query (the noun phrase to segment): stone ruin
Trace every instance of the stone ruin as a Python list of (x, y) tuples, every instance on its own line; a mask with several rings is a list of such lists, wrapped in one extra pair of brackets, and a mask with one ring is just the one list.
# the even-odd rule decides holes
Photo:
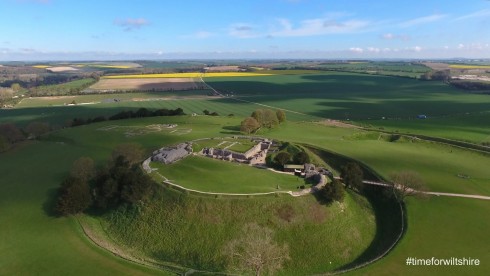
[(305, 163), (304, 166), (304, 175), (305, 179), (311, 182), (312, 182), (313, 186), (323, 186), (327, 181), (326, 176), (331, 177), (333, 177), (333, 174), (328, 170), (322, 167), (317, 167), (313, 164), (309, 163)]
[(252, 165), (258, 164), (265, 163), (265, 158), (269, 149), (272, 145), (272, 141), (266, 139), (258, 138), (252, 140), (258, 143), (250, 149), (244, 153), (240, 153), (225, 149), (209, 148), (205, 148), (199, 153), (205, 156), (217, 159), (225, 160), (230, 161)]
[(182, 143), (175, 146), (167, 147), (162, 148), (153, 152), (152, 154), (151, 161), (160, 162), (166, 164), (170, 164), (175, 162), (186, 157), (188, 155), (192, 153), (192, 144), (190, 143)]

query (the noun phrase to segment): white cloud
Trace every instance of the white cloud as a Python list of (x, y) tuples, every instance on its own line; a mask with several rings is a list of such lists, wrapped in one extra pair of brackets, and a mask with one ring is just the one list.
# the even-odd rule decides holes
[(426, 16), (413, 19), (403, 22), (398, 25), (401, 27), (410, 27), (422, 24), (424, 24), (438, 21), (448, 16), (444, 14), (433, 14), (435, 15)]
[(131, 31), (135, 29), (138, 29), (149, 24), (150, 23), (147, 19), (141, 18), (129, 18), (125, 19), (118, 19), (114, 20), (114, 24), (123, 28), (125, 32), (126, 31)]
[(302, 21), (296, 26), (287, 19), (277, 19), (280, 26), (278, 30), (271, 32), (271, 36), (284, 37), (291, 37), (312, 36), (332, 34), (353, 33), (361, 31), (369, 26), (371, 22), (362, 20), (352, 19), (341, 21), (329, 17), (325, 18), (307, 19)]
[(458, 49), (462, 49), (466, 46), (465, 45), (461, 43), (460, 44), (459, 43), (457, 47)]
[(372, 47), (368, 47), (367, 49), (369, 52), (378, 53), (381, 51), (379, 48)]
[(481, 17), (485, 17), (490, 16), (490, 9), (485, 9), (473, 13), (462, 16), (459, 17), (454, 19), (454, 21), (457, 21), (469, 19)]
[(422, 47), (418, 46), (415, 46), (410, 49), (416, 52), (421, 52), (422, 51)]
[(361, 48), (357, 47), (352, 47), (348, 50), (355, 53), (362, 53), (365, 51)]

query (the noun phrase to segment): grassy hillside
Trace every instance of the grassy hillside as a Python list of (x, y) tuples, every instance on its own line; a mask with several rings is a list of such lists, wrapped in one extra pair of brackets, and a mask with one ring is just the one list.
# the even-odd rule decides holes
[(33, 142), (19, 147), (8, 152), (0, 154), (0, 215), (3, 225), (0, 229), (0, 253), (2, 257), (0, 263), (0, 275), (60, 275), (64, 274), (83, 275), (105, 275), (109, 274), (130, 275), (158, 274), (158, 271), (150, 269), (124, 261), (99, 248), (86, 238), (75, 218), (58, 218), (53, 216), (51, 212), (52, 201), (55, 191), (59, 185), (61, 178), (69, 169), (70, 164), (79, 156), (84, 154), (84, 150), (78, 147), (64, 146), (58, 143), (46, 142)]
[[(490, 251), (488, 246), (489, 238), (486, 231), (490, 226), (488, 215), (490, 211), (490, 202), (481, 200), (440, 197), (433, 197), (428, 200), (410, 200), (407, 206), (408, 214), (408, 230), (405, 237), (392, 253), (377, 263), (350, 274), (357, 275), (486, 275), (490, 270)], [(406, 266), (407, 257), (426, 258), (449, 258), (453, 257), (460, 258), (471, 258), (480, 260), (480, 266)]]
[(164, 189), (149, 205), (134, 209), (122, 208), (103, 217), (103, 222), (107, 232), (118, 241), (130, 247), (135, 252), (163, 260), (171, 261), (200, 270), (221, 271), (225, 269), (223, 250), (227, 243), (236, 238), (245, 224), (256, 223), (274, 230), (275, 240), (280, 244), (288, 243), (291, 259), (285, 266), (284, 275), (310, 274), (323, 272), (334, 269), (353, 260), (367, 248), (375, 232), (374, 217), (367, 200), (350, 194), (342, 205), (335, 204), (330, 207), (319, 204), (313, 196), (294, 198), (289, 196), (234, 199), (221, 198), (219, 199), (194, 197)]
[[(55, 132), (38, 141), (34, 141), (0, 155), (0, 214), (8, 226), (0, 228), (0, 253), (5, 256), (0, 263), (6, 274), (66, 273), (67, 270), (75, 274), (121, 273), (123, 271), (127, 274), (154, 273), (116, 258), (97, 248), (84, 237), (74, 219), (52, 217), (49, 208), (55, 191), (73, 161), (82, 155), (94, 158), (99, 165), (106, 161), (112, 149), (120, 143), (139, 142), (149, 151), (162, 146), (204, 137), (228, 136), (236, 133), (240, 118), (192, 116), (134, 119), (132, 120), (113, 121), (67, 129)], [(414, 143), (405, 141), (391, 143), (355, 129), (328, 127), (315, 123), (287, 123), (272, 131), (259, 134), (284, 141), (306, 143), (341, 153), (360, 160), (386, 177), (392, 171), (409, 169), (419, 172), (426, 181), (430, 190), (490, 195), (488, 165), (490, 157), (462, 150), (430, 143)], [(409, 228), (406, 235), (391, 257), (375, 264), (372, 274), (381, 271), (396, 271), (410, 252), (439, 255), (448, 250), (447, 240), (453, 241), (454, 255), (470, 254), (473, 247), (477, 255), (485, 254), (487, 201), (434, 198), (428, 201), (414, 201), (408, 203)], [(204, 235), (226, 235), (226, 227), (206, 221), (207, 200), (217, 204), (209, 207), (220, 212), (209, 212), (224, 221), (229, 221), (233, 229), (246, 221), (231, 217), (227, 208), (231, 206), (242, 206), (251, 212), (245, 215), (265, 223), (270, 219), (277, 222), (274, 212), (263, 212), (262, 204), (286, 204), (287, 197), (273, 198), (265, 203), (261, 203), (262, 198), (250, 198), (255, 203), (250, 206), (245, 201), (228, 201), (225, 199), (204, 199), (187, 197), (178, 202), (173, 196), (162, 195), (160, 207), (148, 208), (149, 214), (165, 214), (170, 221), (176, 221), (177, 228), (160, 228), (151, 224), (155, 222), (154, 216), (129, 212), (128, 214), (145, 216), (148, 219), (119, 224), (115, 220), (123, 215), (114, 214), (114, 217), (105, 217), (107, 229), (121, 241), (130, 244), (138, 240), (131, 238), (124, 225), (133, 229), (165, 231), (177, 239), (165, 243), (155, 242), (155, 247), (147, 240), (143, 241), (148, 246), (134, 245), (148, 254), (157, 252), (162, 260), (178, 251), (177, 241), (184, 242), (183, 236), (177, 238), (182, 229), (189, 229), (193, 234), (200, 235), (197, 230), (211, 223), (211, 228), (202, 230)], [(300, 235), (298, 239), (319, 251), (315, 236), (317, 224), (303, 232), (293, 227), (281, 231), (282, 224), (271, 224), (277, 232), (277, 239), (284, 241)], [(369, 246), (361, 241), (358, 245), (353, 245), (353, 251), (346, 253), (346, 260), (341, 255), (330, 256), (334, 261), (330, 264), (319, 260), (325, 259), (326, 252), (318, 253), (325, 258), (310, 258), (315, 261), (312, 273), (341, 266), (347, 261), (359, 257), (362, 248)], [(134, 130), (155, 124), (176, 123), (178, 128), (192, 131), (169, 132), (171, 131), (141, 132), (141, 135), (127, 136), (127, 130)], [(317, 202), (313, 198), (300, 199), (296, 211), (298, 222), (305, 224), (311, 212), (305, 211)], [(336, 220), (335, 205), (328, 209), (324, 226), (317, 231), (335, 231), (329, 226), (349, 227), (352, 220), (337, 221), (328, 225), (328, 219)], [(209, 261), (216, 256), (211, 254), (186, 261), (204, 268), (212, 268)], [(358, 234), (365, 238), (373, 234), (369, 224), (365, 224), (366, 231)], [(208, 253), (220, 246), (211, 242), (203, 245)], [(292, 263), (286, 267), (294, 274), (293, 266), (303, 267), (309, 263)], [(187, 216), (194, 218), (198, 226), (186, 223), (182, 218)], [(449, 270), (440, 267), (432, 268), (434, 273), (446, 274)], [(171, 213), (164, 201), (187, 205), (174, 205)], [(470, 179), (457, 178), (457, 172), (469, 174)], [(294, 249), (295, 254), (309, 254), (301, 249)], [(193, 245), (187, 244), (187, 253), (191, 254)], [(117, 128), (108, 130), (105, 126), (117, 125)], [(362, 224), (368, 218), (365, 216), (358, 221)], [(361, 215), (352, 213), (351, 219)], [(162, 245), (170, 245), (167, 252)], [(320, 237), (331, 238), (327, 233)], [(193, 206), (191, 210), (181, 206)], [(356, 198), (347, 199), (348, 204)], [(197, 245), (203, 241), (194, 240)], [(293, 226), (293, 223), (283, 224)]]

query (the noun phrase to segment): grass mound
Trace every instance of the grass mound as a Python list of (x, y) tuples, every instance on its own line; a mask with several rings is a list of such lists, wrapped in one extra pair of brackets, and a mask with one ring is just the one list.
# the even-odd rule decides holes
[(197, 197), (163, 188), (155, 197), (151, 204), (132, 208), (124, 207), (102, 217), (102, 225), (110, 236), (123, 245), (132, 248), (140, 258), (149, 258), (172, 262), (196, 269), (210, 271), (222, 271), (227, 269), (226, 259), (222, 252), (227, 243), (238, 238), (244, 227), (251, 222), (273, 230), (274, 239), (280, 244), (288, 244), (290, 260), (285, 263), (283, 274), (292, 275), (319, 273), (333, 270), (353, 261), (368, 247), (374, 236), (376, 230), (374, 214), (369, 203), (363, 198), (349, 193), (343, 203), (327, 206), (319, 204), (313, 196), (294, 198), (287, 196), (238, 199), (221, 198), (217, 199)]

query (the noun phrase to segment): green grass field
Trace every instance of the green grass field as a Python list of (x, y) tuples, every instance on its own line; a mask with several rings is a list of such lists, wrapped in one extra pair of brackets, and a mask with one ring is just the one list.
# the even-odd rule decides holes
[[(195, 190), (206, 192), (241, 193), (260, 193), (280, 191), (294, 191), (299, 190), (297, 187), (304, 184), (304, 180), (296, 176), (275, 173), (267, 170), (250, 167), (249, 165), (219, 160), (201, 156), (191, 156), (172, 164), (167, 165), (156, 162), (153, 162), (149, 165), (154, 168), (158, 168), (158, 172), (174, 183)], [(154, 179), (159, 179), (157, 175)]]
[[(490, 251), (488, 246), (489, 238), (486, 229), (490, 228), (490, 221), (488, 217), (490, 210), (490, 202), (481, 200), (440, 197), (433, 197), (428, 200), (410, 200), (407, 206), (408, 218), (408, 231), (399, 245), (387, 257), (372, 265), (350, 274), (361, 275), (482, 275), (487, 275), (490, 270)], [(460, 258), (471, 258), (480, 260), (480, 266), (406, 266), (407, 257), (426, 258), (449, 258), (453, 257)]]
[[(223, 77), (207, 78), (206, 82), (223, 93), (233, 93), (233, 98), (206, 98), (207, 90), (175, 92), (77, 96), (73, 98), (60, 99), (46, 98), (25, 99), (13, 110), (0, 110), (0, 121), (20, 121), (35, 120), (54, 121), (58, 124), (63, 124), (69, 117), (87, 117), (91, 114), (106, 115), (125, 109), (144, 107), (151, 108), (169, 108), (182, 107), (186, 113), (202, 114), (203, 109), (225, 116), (231, 114), (244, 117), (256, 109), (266, 107), (246, 102), (234, 100), (234, 98), (308, 114), (287, 113), (289, 120), (300, 121), (320, 120), (326, 118), (356, 121), (361, 123), (394, 130), (398, 129), (433, 136), (439, 136), (461, 140), (467, 140), (478, 143), (487, 141), (489, 134), (485, 123), (490, 111), (490, 96), (469, 94), (440, 82), (395, 77), (339, 72), (274, 70), (272, 76), (244, 77)], [(63, 107), (55, 109), (45, 109), (51, 105), (61, 105), (73, 101), (80, 102), (98, 102), (116, 97), (124, 102), (92, 105)], [(428, 115), (429, 119), (423, 122), (415, 119), (418, 114)], [(159, 98), (145, 102), (132, 102), (132, 100), (145, 100)]]
[(398, 131), (401, 133), (414, 133), (465, 141), (476, 143), (490, 142), (490, 127), (488, 127), (490, 120), (490, 112), (488, 112), (462, 114), (452, 115), (434, 118), (430, 117), (424, 120), (417, 119), (409, 120), (378, 120), (360, 121), (361, 125), (371, 127), (377, 129), (381, 128), (390, 131)]
[(91, 85), (97, 81), (93, 78), (85, 78), (60, 84), (39, 86), (32, 89), (32, 94), (40, 96), (50, 96), (63, 95), (76, 94), (80, 92)]
[[(166, 191), (158, 195), (153, 204), (147, 207), (141, 212), (131, 209), (121, 209), (104, 217), (103, 224), (111, 235), (118, 241), (129, 246), (135, 251), (152, 257), (175, 262), (201, 270), (213, 271), (225, 269), (223, 261), (222, 249), (231, 240), (237, 237), (244, 225), (255, 222), (273, 229), (277, 243), (289, 245), (291, 261), (287, 262), (281, 275), (313, 274), (332, 270), (354, 259), (367, 247), (374, 234), (375, 229), (373, 216), (368, 203), (354, 195), (348, 195), (341, 212), (341, 207), (337, 204), (327, 207), (319, 204), (313, 196), (294, 198), (289, 196), (236, 199), (214, 199), (186, 196), (176, 192)], [(290, 209), (292, 217), (281, 217), (278, 212), (282, 209)], [(311, 259), (312, 254), (317, 257)]]
[[(431, 191), (490, 195), (490, 156), (435, 143), (408, 141), (389, 142), (375, 134), (351, 128), (330, 127), (306, 121), (323, 117), (362, 119), (379, 116), (402, 118), (398, 120), (361, 121), (374, 127), (480, 142), (489, 138), (487, 122), (490, 99), (487, 95), (468, 95), (440, 83), (341, 72), (304, 75), (262, 76), (260, 80), (250, 77), (245, 80), (237, 78), (215, 79), (209, 82), (214, 87), (235, 92), (236, 97), (307, 113), (309, 117), (287, 112), (289, 121), (273, 130), (262, 130), (258, 135), (284, 141), (316, 146), (357, 159), (387, 178), (392, 171), (413, 170), (419, 173)], [(122, 143), (135, 142), (142, 144), (148, 153), (165, 145), (201, 138), (236, 135), (241, 120), (259, 106), (227, 99), (182, 99), (155, 101), (127, 102), (81, 106), (20, 108), (11, 110), (0, 110), (0, 122), (12, 122), (24, 125), (33, 120), (50, 122), (61, 125), (72, 118), (115, 114), (119, 111), (143, 107), (153, 109), (182, 107), (186, 113), (201, 113), (205, 109), (225, 116), (198, 116), (160, 117), (106, 122), (61, 130), (47, 135), (40, 141), (30, 141), (0, 155), (0, 214), (6, 226), (0, 228), (0, 274), (126, 274), (130, 275), (153, 274), (158, 272), (123, 260), (97, 247), (87, 239), (74, 218), (55, 218), (49, 212), (55, 191), (73, 161), (81, 156), (90, 156), (101, 166), (115, 146)], [(326, 209), (325, 221), (319, 224), (312, 223), (309, 209), (317, 204), (313, 197), (301, 198), (294, 206), (297, 221), (290, 223), (281, 222), (272, 210), (283, 204), (291, 204), (295, 199), (285, 196), (237, 200), (202, 198), (173, 193), (161, 195), (161, 204), (137, 215), (133, 210), (121, 210), (103, 218), (105, 230), (118, 241), (135, 249), (137, 253), (204, 269), (220, 269), (223, 264), (219, 262), (218, 248), (246, 222), (254, 219), (275, 229), (278, 241), (301, 240), (300, 246), (290, 249), (296, 258), (286, 266), (285, 275), (298, 275), (330, 271), (356, 259), (369, 244), (375, 233), (368, 205), (354, 195), (349, 195), (347, 219), (339, 215), (336, 204)], [(410, 199), (407, 206), (408, 229), (400, 244), (385, 258), (366, 268), (353, 273), (362, 275), (425, 274), (447, 275), (452, 274), (487, 275), (490, 268), (487, 233), (489, 205), (487, 201), (468, 199), (433, 197), (426, 201)], [(481, 258), (481, 267), (406, 267), (405, 258), (410, 257), (464, 257)], [(196, 166), (214, 169), (220, 161), (190, 159), (180, 167), (170, 172), (178, 185), (184, 169), (193, 171)], [(180, 131), (140, 131), (153, 124), (176, 123)], [(228, 162), (223, 182), (240, 168)], [(408, 120), (411, 116), (422, 113), (429, 115), (428, 120)], [(185, 177), (192, 180), (189, 185), (199, 185), (202, 179), (192, 174)], [(128, 130), (134, 130), (141, 135), (127, 135)], [(114, 129), (100, 130), (110, 125), (118, 125)], [(210, 172), (203, 172), (208, 180), (212, 180)], [(469, 175), (469, 179), (459, 178), (458, 174)], [(239, 179), (240, 189), (247, 183)], [(318, 243), (318, 239), (325, 239), (326, 244)], [(225, 117), (232, 112), (235, 117)], [(322, 261), (332, 259), (332, 264)], [(159, 215), (165, 219), (155, 220)]]
[(30, 275), (34, 274), (55, 275), (69, 274), (78, 275), (105, 275), (109, 274), (128, 275), (158, 274), (158, 271), (136, 265), (115, 257), (106, 251), (97, 247), (85, 237), (75, 218), (61, 218), (53, 217), (50, 213), (50, 208), (55, 191), (58, 187), (61, 179), (66, 173), (71, 163), (79, 156), (84, 154), (84, 150), (78, 147), (65, 146), (52, 142), (31, 142), (5, 153), (0, 154), (0, 214), (3, 223), (0, 229), (0, 253), (2, 257), (0, 263), (0, 275)]

